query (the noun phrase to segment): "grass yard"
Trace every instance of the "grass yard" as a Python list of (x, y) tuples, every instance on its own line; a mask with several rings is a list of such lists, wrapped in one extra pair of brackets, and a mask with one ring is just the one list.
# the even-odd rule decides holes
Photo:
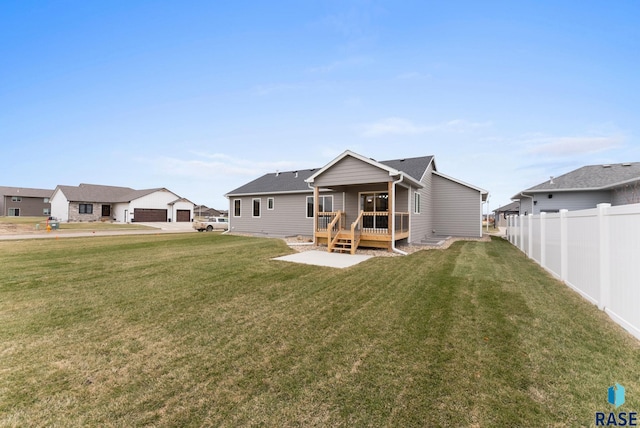
[[(30, 232), (38, 230), (44, 231), (46, 226), (46, 217), (9, 217), (5, 216), (0, 218), (0, 233), (4, 232), (15, 233)], [(146, 226), (134, 223), (129, 224), (105, 222), (98, 221), (96, 222), (76, 222), (72, 223), (60, 222), (59, 226), (61, 230), (131, 230), (154, 229), (153, 227)]]
[(595, 411), (614, 411), (607, 401), (607, 387), (617, 382), (627, 387), (627, 401), (618, 411), (640, 410), (640, 349), (638, 342), (572, 291), (546, 274), (508, 243), (498, 238), (489, 243), (459, 242), (444, 251), (422, 251), (406, 257), (376, 258), (344, 270), (275, 261), (271, 258), (291, 252), (282, 241), (213, 234), (175, 234), (0, 242), (0, 426), (371, 426), (375, 427), (444, 426), (593, 426)]

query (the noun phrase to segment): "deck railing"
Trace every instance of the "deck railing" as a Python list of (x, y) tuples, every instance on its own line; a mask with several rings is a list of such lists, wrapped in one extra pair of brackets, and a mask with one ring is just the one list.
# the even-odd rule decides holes
[(343, 217), (342, 221), (344, 222), (344, 217), (345, 213), (340, 211), (334, 212), (319, 212), (317, 215), (317, 232), (326, 232), (329, 226), (339, 214)]
[[(360, 234), (379, 235), (391, 235), (390, 212), (373, 212), (361, 211), (356, 220), (352, 223)], [(333, 239), (340, 230), (344, 230), (346, 226), (346, 213), (340, 210), (333, 212), (319, 212), (317, 215), (317, 232), (327, 232), (330, 239)], [(410, 216), (408, 212), (395, 212), (395, 233), (407, 233), (409, 230), (409, 218)]]
[(395, 231), (396, 233), (401, 232), (408, 232), (409, 230), (409, 213), (407, 212), (408, 213), (400, 212), (402, 213), (397, 212), (395, 215)]
[(351, 250), (351, 254), (355, 254), (356, 249), (357, 249), (360, 242), (362, 231), (362, 221), (364, 214), (362, 210), (359, 215), (355, 221), (351, 225), (351, 239), (352, 243)]
[(326, 229), (328, 233), (328, 244), (327, 246), (330, 253), (332, 251), (338, 238), (338, 234), (344, 227), (345, 212), (339, 211), (335, 212), (335, 215), (332, 221), (328, 224)]

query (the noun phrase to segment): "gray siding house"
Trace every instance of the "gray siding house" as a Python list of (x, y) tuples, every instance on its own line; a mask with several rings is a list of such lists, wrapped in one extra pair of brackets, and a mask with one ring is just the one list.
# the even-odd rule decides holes
[(346, 151), (322, 168), (272, 173), (264, 175), (228, 193), (230, 230), (235, 232), (277, 237), (301, 235), (313, 237), (316, 243), (327, 245), (329, 251), (337, 250), (354, 252), (360, 246), (393, 249), (398, 241), (421, 243), (435, 238), (451, 236), (482, 237), (482, 203), (487, 199), (487, 191), (437, 172), (433, 156), (377, 161), (350, 151)]
[(50, 196), (52, 196), (53, 190), (45, 189), (24, 188), (16, 187), (0, 187), (0, 216), (49, 216), (51, 212)]
[(594, 208), (601, 203), (609, 203), (613, 205), (620, 205), (640, 203), (640, 162), (597, 165), (585, 166), (558, 177), (552, 177), (547, 181), (520, 192), (510, 199), (520, 201), (519, 214), (538, 214), (542, 212), (557, 212), (562, 209), (575, 210)]

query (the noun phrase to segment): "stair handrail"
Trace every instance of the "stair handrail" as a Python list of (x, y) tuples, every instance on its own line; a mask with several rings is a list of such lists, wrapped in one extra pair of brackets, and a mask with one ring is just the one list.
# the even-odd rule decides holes
[(351, 254), (355, 254), (355, 252), (359, 244), (361, 236), (362, 230), (362, 220), (364, 213), (362, 209), (355, 221), (351, 225)]
[[(337, 240), (339, 235), (339, 232), (342, 228), (342, 211), (338, 210), (334, 218), (327, 227), (327, 242), (328, 252), (332, 252), (332, 251)], [(332, 237), (333, 230), (337, 222), (340, 222), (338, 230), (336, 233), (335, 238)]]

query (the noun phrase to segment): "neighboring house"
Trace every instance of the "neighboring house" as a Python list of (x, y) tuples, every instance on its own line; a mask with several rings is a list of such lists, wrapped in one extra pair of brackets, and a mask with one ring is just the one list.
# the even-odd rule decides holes
[(21, 188), (17, 187), (0, 187), (0, 216), (49, 216), (51, 208), (50, 200), (53, 190), (47, 189)]
[(271, 236), (313, 236), (316, 242), (328, 244), (329, 250), (340, 248), (354, 251), (359, 246), (393, 248), (399, 240), (412, 243), (426, 242), (437, 237), (455, 236), (482, 237), (482, 203), (486, 200), (487, 191), (437, 172), (433, 156), (402, 159), (379, 162), (350, 151), (346, 151), (322, 168), (266, 174), (226, 194), (230, 204), (229, 217), (230, 231)]
[(561, 209), (578, 210), (593, 208), (602, 203), (609, 203), (613, 205), (640, 203), (640, 161), (631, 163), (611, 164), (585, 166), (558, 177), (552, 177), (547, 181), (518, 193), (510, 199), (520, 201), (520, 214), (538, 214), (542, 212), (557, 212)]
[(218, 210), (213, 208), (209, 208), (204, 205), (196, 205), (194, 208), (194, 215), (200, 217), (226, 217), (228, 214), (228, 212), (223, 210)]
[(164, 188), (136, 190), (130, 188), (87, 184), (81, 184), (77, 186), (68, 186), (60, 185), (56, 187), (51, 198), (51, 209), (52, 215), (62, 221), (92, 221), (111, 220), (119, 222), (165, 222), (169, 221), (190, 222), (193, 218), (193, 203)]
[(508, 204), (498, 208), (494, 211), (495, 227), (507, 227), (507, 217), (510, 215), (518, 215), (519, 213), (520, 201), (515, 201)]

